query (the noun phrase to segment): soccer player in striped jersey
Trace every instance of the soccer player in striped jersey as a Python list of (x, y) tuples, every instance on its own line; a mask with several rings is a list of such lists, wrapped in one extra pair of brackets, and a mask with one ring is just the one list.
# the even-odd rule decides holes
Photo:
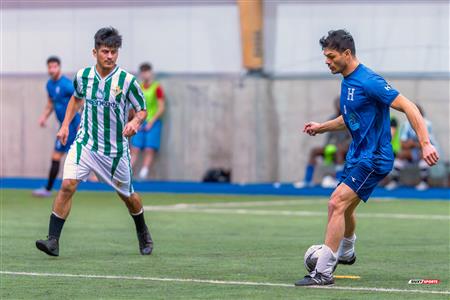
[[(62, 144), (66, 144), (69, 132), (69, 125), (78, 110), (83, 106), (82, 120), (75, 142), (70, 149), (64, 166), (63, 183), (54, 202), (49, 226), (48, 239), (35, 241), (37, 248), (50, 256), (59, 256), (59, 240), (62, 229), (71, 209), (72, 197), (76, 190), (79, 183), (87, 179), (92, 170), (99, 179), (107, 183), (115, 189), (120, 197), (125, 203), (135, 223), (139, 244), (140, 254), (145, 255), (151, 254), (153, 249), (153, 241), (144, 219), (142, 202), (140, 196), (133, 191), (128, 138), (137, 132), (147, 115), (144, 97), (140, 87), (134, 76), (117, 66), (118, 51), (122, 43), (122, 38), (116, 29), (110, 27), (99, 29), (94, 38), (95, 42), (93, 54), (96, 59), (96, 65), (78, 71), (74, 80), (74, 93), (69, 103), (63, 123), (57, 135)], [(128, 121), (128, 112), (131, 106), (136, 112), (132, 120)]]

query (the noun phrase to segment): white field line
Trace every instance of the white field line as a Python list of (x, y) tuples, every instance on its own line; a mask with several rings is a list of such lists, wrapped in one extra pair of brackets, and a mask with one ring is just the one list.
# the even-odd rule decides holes
[(263, 201), (225, 202), (201, 203), (180, 203), (172, 205), (151, 206), (154, 207), (173, 207), (177, 208), (194, 207), (256, 207), (265, 206), (270, 207), (275, 206), (298, 205), (323, 204), (329, 200), (321, 199), (316, 200), (285, 200)]
[[(186, 205), (184, 206), (179, 206), (176, 205), (172, 206), (144, 206), (144, 211), (170, 212), (193, 213), (218, 214), (256, 215), (267, 216), (304, 216), (308, 217), (323, 216), (327, 216), (327, 212), (309, 211), (278, 210), (267, 210), (245, 209), (229, 209), (211, 208)], [(357, 213), (357, 217), (362, 218), (371, 218), (394, 219), (419, 220), (450, 220), (450, 215), (442, 215), (426, 214), (422, 215), (414, 214), (376, 213)]]
[[(291, 288), (296, 287), (292, 284), (261, 282), (237, 281), (210, 280), (206, 279), (173, 278), (150, 277), (134, 276), (106, 275), (75, 274), (55, 273), (16, 272), (7, 271), (0, 271), (0, 274), (6, 275), (17, 276), (46, 277), (80, 278), (87, 279), (98, 279), (121, 280), (132, 280), (149, 281), (170, 282), (195, 283), (207, 284), (222, 285), (260, 286), (281, 287), (286, 287)], [(450, 291), (434, 290), (401, 289), (390, 288), (360, 287), (333, 286), (324, 287), (317, 286), (308, 288), (331, 289), (335, 290), (356, 291), (398, 293), (408, 293), (431, 294), (450, 294)]]

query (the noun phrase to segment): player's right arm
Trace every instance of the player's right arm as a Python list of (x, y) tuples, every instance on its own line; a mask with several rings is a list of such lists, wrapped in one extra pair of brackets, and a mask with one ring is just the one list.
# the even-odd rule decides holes
[(314, 135), (319, 134), (331, 131), (337, 131), (346, 129), (346, 126), (343, 118), (341, 114), (340, 116), (332, 120), (327, 121), (323, 123), (311, 122), (305, 123), (303, 131), (311, 136), (316, 136)]
[(46, 127), (46, 121), (53, 111), (53, 103), (49, 96), (48, 99), (48, 100), (44, 110), (39, 119), (39, 125), (42, 127)]
[(69, 126), (78, 111), (80, 110), (84, 103), (84, 100), (76, 97), (73, 94), (67, 106), (65, 117), (60, 129), (57, 134), (57, 137), (63, 145), (67, 145), (66, 144), (69, 134)]

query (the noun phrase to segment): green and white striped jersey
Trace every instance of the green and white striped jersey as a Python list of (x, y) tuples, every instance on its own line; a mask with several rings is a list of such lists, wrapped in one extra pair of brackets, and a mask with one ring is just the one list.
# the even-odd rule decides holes
[(79, 70), (74, 79), (74, 96), (80, 99), (84, 99), (84, 109), (81, 122), (76, 141), (91, 150), (110, 157), (121, 157), (124, 153), (128, 153), (128, 139), (123, 136), (122, 132), (125, 125), (128, 121), (128, 112), (130, 108), (134, 108), (137, 112), (146, 109), (144, 97), (141, 89), (135, 77), (131, 74), (117, 66), (109, 75), (102, 79), (94, 66)]

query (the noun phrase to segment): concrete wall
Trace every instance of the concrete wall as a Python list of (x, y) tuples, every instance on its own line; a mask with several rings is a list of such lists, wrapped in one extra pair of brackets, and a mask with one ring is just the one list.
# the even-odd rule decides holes
[(166, 72), (239, 72), (241, 68), (240, 38), (238, 9), (236, 5), (187, 5), (149, 6), (131, 7), (116, 6), (112, 2), (98, 7), (87, 7), (78, 2), (75, 8), (28, 8), (2, 10), (2, 51), (3, 63), (1, 72), (10, 73), (41, 73), (48, 55), (57, 55), (61, 57), (65, 70), (72, 72), (92, 63), (93, 36), (98, 29), (107, 26), (113, 26), (118, 28), (123, 37), (123, 46), (121, 50), (121, 65), (128, 70), (136, 70), (142, 61), (152, 61), (157, 69)]
[[(49, 1), (10, 1), (4, 4), (7, 9), (2, 10), (2, 41), (1, 46), (3, 61), (1, 73), (41, 73), (45, 65), (46, 58), (52, 54), (61, 56), (66, 71), (73, 72), (92, 63), (93, 34), (102, 26), (116, 26), (123, 35), (123, 47), (121, 51), (121, 66), (134, 71), (142, 61), (152, 61), (158, 71), (172, 73), (217, 73), (230, 72), (237, 73), (241, 71), (241, 48), (238, 7), (234, 1), (144, 1), (137, 7), (118, 1), (110, 1), (105, 5), (104, 1), (72, 1), (65, 0), (58, 5)], [(264, 2), (264, 51), (266, 71), (274, 74), (301, 73), (318, 73), (327, 74), (318, 40), (331, 29), (346, 28), (354, 35), (359, 58), (379, 72), (403, 73), (450, 72), (449, 57), (449, 2), (437, 0), (409, 1), (358, 1), (348, 0), (338, 1), (279, 0)]]
[(265, 52), (266, 56), (265, 69), (275, 74), (300, 73), (327, 73), (318, 40), (331, 29), (338, 29), (345, 28), (351, 32), (355, 40), (357, 56), (369, 66), (374, 66), (378, 72), (387, 73), (403, 73), (450, 72), (449, 57), (449, 12), (450, 6), (448, 1), (333, 1), (265, 1)]
[[(297, 78), (272, 80), (259, 78), (230, 76), (197, 77), (189, 76), (172, 76), (160, 79), (166, 91), (168, 109), (165, 116), (161, 151), (152, 174), (153, 178), (176, 180), (199, 180), (209, 167), (223, 167), (232, 169), (234, 182), (294, 181), (302, 178), (309, 151), (313, 146), (323, 143), (323, 136), (312, 138), (300, 133), (300, 129), (307, 120), (324, 121), (333, 113), (332, 103), (339, 90), (339, 81), (337, 77), (310, 79)], [(46, 99), (44, 86), (47, 78), (43, 76), (4, 76), (0, 91), (1, 131), (1, 176), (22, 176), (43, 177), (47, 175), (57, 127), (54, 117), (47, 129), (38, 128), (37, 120), (43, 109)], [(441, 146), (443, 160), (449, 160), (449, 93), (450, 79), (394, 79), (389, 81), (406, 96), (418, 101), (424, 108), (429, 119), (433, 121), (435, 134)]]

